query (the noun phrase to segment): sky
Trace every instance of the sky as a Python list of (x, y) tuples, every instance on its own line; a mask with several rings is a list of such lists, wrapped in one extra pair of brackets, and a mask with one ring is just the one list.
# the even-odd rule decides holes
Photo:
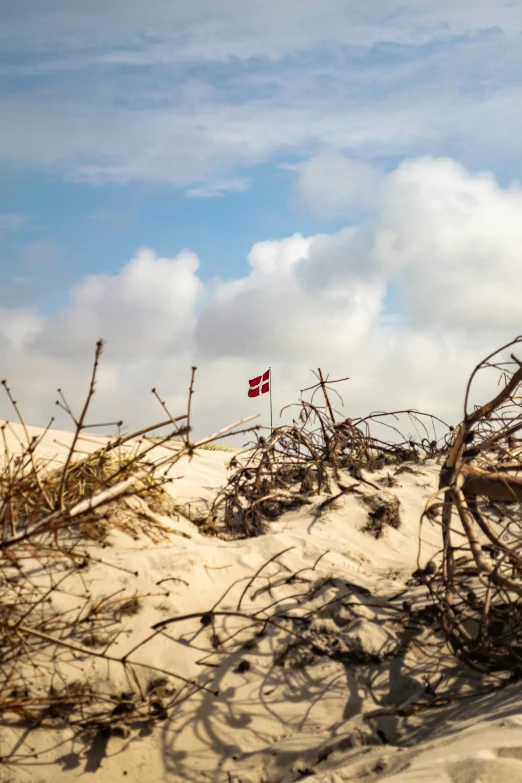
[[(197, 366), (193, 423), (198, 436), (256, 412), (269, 425), (268, 395), (250, 400), (247, 381), (271, 366), (275, 425), (292, 420), (281, 408), (297, 401), (319, 367), (332, 378), (344, 376), (342, 416), (414, 407), (458, 424), (467, 377), (481, 358), (522, 331), (522, 2), (481, 0), (219, 0), (3, 0), (0, 39), (0, 367), (30, 423), (44, 426), (53, 414), (61, 426), (71, 426), (54, 404), (59, 386), (77, 411), (87, 389), (96, 339), (106, 339), (91, 421), (124, 421), (131, 430), (164, 418), (150, 388), (156, 387), (174, 414), (185, 411), (191, 366)], [(0, 400), (0, 417), (15, 418), (6, 398)]]

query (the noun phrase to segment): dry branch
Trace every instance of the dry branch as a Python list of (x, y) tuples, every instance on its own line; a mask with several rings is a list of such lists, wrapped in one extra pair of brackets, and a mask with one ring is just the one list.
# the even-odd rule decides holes
[[(522, 428), (521, 388), (522, 384), (522, 362), (513, 354), (505, 361), (504, 354), (522, 339), (518, 337), (489, 356), (475, 368), (467, 385), (464, 404), (465, 416), (458, 428), (441, 471), (438, 495), (444, 494), (442, 518), (443, 556), (442, 569), (433, 575), (429, 583), (430, 598), (436, 601), (442, 628), (451, 647), (460, 658), (481, 671), (507, 671), (516, 676), (522, 675), (522, 559), (519, 553), (522, 547), (522, 452), (515, 436)], [(468, 412), (470, 392), (477, 375), (488, 368), (498, 371), (501, 388), (490, 401)], [(460, 522), (462, 533), (458, 546), (454, 543), (454, 518)]]
[[(378, 490), (382, 489), (363, 476), (362, 471), (372, 471), (409, 460), (418, 462), (444, 453), (449, 445), (448, 432), (441, 438), (436, 437), (435, 424), (443, 422), (427, 414), (411, 409), (388, 414), (379, 412), (355, 421), (349, 418), (338, 420), (331, 402), (332, 394), (339, 395), (333, 385), (349, 379), (329, 380), (319, 368), (315, 375), (318, 381), (300, 393), (311, 392), (310, 400), (302, 398), (297, 405), (298, 412), (291, 425), (274, 429), (268, 439), (260, 437), (251, 449), (231, 460), (230, 467), (234, 469), (225, 488), (218, 494), (207, 518), (201, 521), (202, 529), (213, 534), (241, 537), (255, 536), (265, 532), (270, 522), (286, 512), (312, 502), (312, 495), (326, 495), (333, 499), (344, 494), (342, 473)], [(371, 423), (382, 424), (398, 436), (396, 441), (382, 441), (372, 434)], [(422, 431), (423, 437), (405, 437), (396, 425), (405, 419)], [(323, 395), (324, 405), (315, 404), (314, 399), (317, 394)], [(336, 494), (331, 495), (335, 483), (338, 487)], [(433, 428), (430, 434), (424, 420)]]
[[(93, 556), (87, 548), (90, 542), (100, 542), (115, 527), (133, 536), (169, 534), (161, 515), (176, 515), (176, 502), (165, 492), (164, 485), (172, 479), (171, 468), (183, 458), (190, 458), (199, 443), (210, 443), (256, 417), (251, 416), (195, 443), (190, 438), (190, 403), (194, 390), (194, 367), (190, 384), (188, 413), (174, 417), (167, 409), (168, 419), (125, 436), (119, 434), (85, 453), (78, 446), (85, 430), (95, 425), (86, 422), (103, 345), (100, 340), (97, 345), (87, 397), (79, 416), (75, 416), (61, 390), (58, 405), (70, 415), (75, 428), (64, 466), (56, 469), (39, 456), (43, 435), (32, 438), (6, 382), (5, 390), (21, 421), (23, 434), (16, 444), (15, 454), (8, 451), (7, 423), (1, 426), (4, 448), (0, 477), (0, 716), (15, 716), (33, 726), (56, 727), (56, 721), (83, 729), (90, 726), (108, 729), (131, 719), (152, 722), (165, 719), (168, 710), (146, 691), (134, 669), (164, 675), (183, 684), (169, 710), (199, 689), (215, 693), (209, 685), (131, 658), (130, 653), (114, 654), (109, 651), (124, 629), (125, 618), (140, 610), (142, 601), (159, 593), (143, 593), (132, 588), (92, 601), (83, 575), (92, 564), (99, 563), (128, 572), (132, 580), (138, 573)], [(105, 689), (94, 685), (82, 660), (118, 664), (128, 680), (129, 693), (108, 693), (112, 681), (108, 678)], [(75, 609), (59, 610), (60, 602), (53, 599), (63, 593), (81, 600)], [(170, 425), (170, 434), (154, 442), (138, 439), (149, 432)], [(184, 440), (176, 450), (159, 450), (170, 437), (184, 435)], [(70, 682), (70, 670), (81, 671), (80, 680)], [(63, 684), (56, 690), (55, 680)]]

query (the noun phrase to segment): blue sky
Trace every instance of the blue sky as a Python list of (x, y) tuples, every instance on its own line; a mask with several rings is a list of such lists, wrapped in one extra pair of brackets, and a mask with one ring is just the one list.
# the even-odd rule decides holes
[[(55, 246), (60, 262), (60, 273), (74, 270), (73, 275), (80, 276), (86, 273), (115, 272), (142, 245), (155, 247), (163, 254), (172, 254), (183, 248), (194, 250), (202, 259), (201, 275), (205, 280), (217, 273), (225, 276), (236, 275), (244, 270), (246, 256), (253, 242), (259, 238), (285, 236), (296, 230), (314, 230), (314, 221), (307, 215), (287, 208), (290, 173), (270, 166), (260, 166), (253, 174), (256, 186), (238, 194), (234, 192), (212, 198), (190, 198), (178, 189), (162, 184), (88, 185), (63, 181), (55, 175), (30, 174), (13, 176), (9, 199), (12, 212), (25, 216), (23, 224), (15, 230), (4, 232), (3, 247), (4, 274), (8, 277), (12, 257), (22, 257), (27, 244), (46, 243)], [(42, 305), (47, 308), (50, 302), (46, 297)]]
[[(297, 204), (293, 192), (294, 176), (280, 166), (302, 160), (320, 149), (337, 149), (385, 164), (416, 154), (452, 155), (473, 168), (485, 167), (508, 179), (521, 175), (519, 157), (488, 143), (488, 137), (469, 139), (470, 126), (459, 129), (459, 99), (470, 101), (470, 113), (519, 84), (521, 61), (509, 22), (520, 22), (520, 3), (507, 3), (493, 13), (486, 3), (466, 12), (468, 5), (458, 2), (424, 14), (420, 6), (389, 3), (358, 4), (329, 2), (322, 4), (284, 2), (278, 33), (278, 13), (271, 24), (272, 4), (253, 3), (237, 20), (234, 3), (222, 3), (222, 14), (212, 13), (212, 3), (194, 3), (192, 12), (183, 4), (156, 0), (144, 16), (137, 3), (64, 4), (54, 0), (44, 6), (34, 1), (8, 7), (1, 67), (1, 94), (10, 125), (2, 152), (2, 211), (26, 216), (19, 228), (2, 234), (2, 280), (15, 274), (27, 244), (42, 241), (54, 246), (62, 264), (83, 272), (115, 271), (137, 246), (153, 245), (166, 254), (187, 246), (202, 256), (202, 276), (234, 274), (245, 267), (245, 257), (254, 240), (335, 229), (335, 221), (317, 221)], [(249, 106), (273, 137), (266, 145), (261, 137), (247, 149)], [(182, 134), (157, 132), (162, 122), (185, 124)], [(404, 131), (384, 132), (399, 114), (404, 115)], [(437, 101), (448, 116), (448, 128), (440, 129)], [(427, 113), (415, 112), (419, 99), (428, 101)], [(311, 127), (295, 130), (301, 116)], [(321, 128), (321, 108), (329, 121)], [(489, 133), (500, 135), (493, 121)], [(187, 51), (177, 51), (181, 39)], [(363, 139), (365, 126), (372, 139)]]
[[(424, 318), (430, 307), (418, 308), (435, 268), (450, 267), (461, 281), (476, 268), (486, 275), (477, 212), (495, 216), (489, 230), (518, 219), (518, 180), (522, 178), (521, 2), (386, 0), (273, 0), (257, 1), (168, 0), (20, 1), (6, 5), (0, 37), (0, 108), (4, 119), (0, 139), (0, 300), (4, 363), (16, 373), (29, 362), (37, 374), (43, 356), (51, 357), (57, 372), (69, 371), (61, 362), (67, 350), (56, 338), (57, 323), (82, 343), (78, 322), (87, 323), (85, 340), (105, 325), (110, 337), (116, 327), (105, 321), (101, 302), (135, 303), (137, 320), (149, 318), (152, 304), (140, 302), (134, 274), (163, 289), (153, 275), (181, 275), (187, 290), (183, 349), (172, 335), (171, 350), (187, 364), (202, 357), (210, 374), (234, 373), (238, 379), (265, 362), (285, 364), (288, 396), (303, 366), (318, 358), (313, 338), (301, 337), (315, 317), (320, 325), (342, 299), (347, 321), (333, 327), (359, 334), (359, 345), (389, 353), (396, 341), (389, 319), (417, 345), (418, 339), (433, 340), (434, 356), (451, 343), (474, 356), (479, 347), (465, 342), (471, 324), (448, 316)], [(246, 317), (246, 300), (262, 320), (283, 308), (272, 345), (261, 332), (244, 328), (242, 336), (227, 322)], [(121, 344), (116, 330), (111, 394), (124, 384), (138, 359)], [(454, 219), (468, 238), (457, 263), (444, 260), (446, 227)], [(507, 288), (512, 289), (519, 270), (510, 252), (488, 240), (490, 258), (505, 258)], [(170, 263), (131, 262), (145, 246)], [(418, 238), (413, 216), (416, 209), (435, 235)], [(393, 243), (412, 266), (410, 274), (401, 271), (406, 261), (389, 261)], [(222, 404), (223, 410), (236, 410), (237, 398), (222, 389)], [(165, 356), (152, 345), (148, 362), (166, 368)], [(188, 260), (175, 261), (184, 250), (197, 255), (195, 271)], [(355, 349), (348, 335), (335, 356)], [(403, 345), (396, 361), (413, 366)], [(295, 362), (285, 354), (284, 343), (294, 344)], [(171, 385), (178, 372), (173, 365), (165, 375)], [(436, 219), (453, 203), (444, 225)], [(517, 326), (500, 318), (498, 329)], [(483, 305), (480, 291), (473, 292), (474, 302)], [(397, 204), (409, 205), (407, 214), (399, 213)], [(306, 248), (299, 236), (312, 238)]]

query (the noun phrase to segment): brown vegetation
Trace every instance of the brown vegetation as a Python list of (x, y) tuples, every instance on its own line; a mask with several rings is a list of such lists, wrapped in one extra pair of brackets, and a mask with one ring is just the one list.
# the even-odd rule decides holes
[[(237, 424), (195, 443), (190, 438), (190, 409), (195, 367), (192, 374), (187, 414), (173, 417), (155, 391), (168, 419), (129, 435), (116, 435), (85, 456), (81, 449), (90, 402), (95, 392), (96, 375), (102, 350), (101, 340), (97, 345), (90, 387), (81, 414), (76, 418), (61, 392), (58, 403), (71, 417), (76, 428), (64, 464), (58, 467), (41, 459), (38, 448), (45, 434), (32, 438), (6, 382), (2, 383), (23, 427), (25, 439), (11, 452), (8, 443), (9, 423), (1, 425), (4, 449), (0, 475), (0, 714), (2, 722), (25, 722), (32, 726), (58, 727), (65, 723), (83, 731), (112, 729), (131, 719), (149, 724), (166, 716), (166, 712), (196, 690), (207, 687), (181, 677), (177, 672), (160, 670), (127, 654), (113, 654), (111, 647), (122, 634), (124, 621), (140, 611), (144, 597), (132, 588), (132, 578), (138, 575), (128, 570), (131, 588), (94, 600), (84, 579), (88, 569), (102, 562), (107, 568), (128, 569), (105, 562), (92, 544), (102, 546), (107, 533), (117, 528), (136, 538), (143, 533), (153, 538), (174, 528), (163, 526), (157, 512), (173, 513), (176, 503), (165, 490), (172, 466), (203, 444), (213, 443)], [(97, 685), (89, 666), (95, 659), (122, 668), (128, 685), (124, 691), (111, 690), (110, 679)], [(61, 607), (59, 597), (73, 594), (81, 604), (74, 611)], [(160, 446), (173, 437), (183, 438), (179, 447), (157, 456)], [(151, 443), (141, 436), (169, 425), (168, 435)], [(164, 680), (164, 697), (159, 698), (153, 678)], [(166, 595), (164, 589), (154, 595)]]

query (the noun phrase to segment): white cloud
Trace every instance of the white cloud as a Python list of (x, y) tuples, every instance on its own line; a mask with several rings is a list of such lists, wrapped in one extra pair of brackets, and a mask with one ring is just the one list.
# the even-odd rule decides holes
[[(0, 41), (10, 54), (2, 70), (32, 77), (18, 94), (11, 89), (0, 101), (3, 120), (0, 157), (65, 173), (69, 178), (96, 184), (150, 180), (164, 181), (189, 190), (191, 196), (219, 195), (237, 181), (240, 169), (285, 156), (313, 157), (322, 149), (369, 161), (390, 155), (455, 154), (471, 165), (520, 159), (522, 104), (520, 84), (522, 9), (520, 3), (491, 4), (490, 0), (444, 0), (432, 4), (419, 0), (374, 0), (357, 4), (336, 0), (236, 0), (180, 2), (124, 0), (73, 3), (51, 0), (44, 5), (31, 0), (16, 4), (4, 15)], [(302, 172), (301, 197), (315, 210), (319, 209), (312, 193), (327, 189), (311, 162)], [(329, 197), (323, 210), (342, 210), (352, 191), (346, 186), (337, 200)]]
[(310, 158), (298, 167), (298, 176), (295, 186), (297, 198), (314, 216), (320, 219), (336, 217), (345, 214), (350, 210), (363, 209), (373, 204), (379, 182), (384, 172), (378, 167), (362, 160), (350, 159), (340, 153), (326, 152)]
[(446, 324), (451, 327), (492, 329), (506, 327), (517, 330), (522, 325), (518, 292), (522, 289), (522, 267), (519, 248), (522, 244), (522, 190), (518, 184), (504, 190), (500, 188), (490, 173), (470, 174), (453, 160), (427, 158), (403, 163), (388, 177), (383, 198), (383, 206), (375, 239), (375, 252), (384, 270), (397, 276), (406, 310), (415, 324)]
[(515, 35), (522, 28), (522, 11), (518, 2), (492, 3), (488, 0), (440, 0), (435, 4), (428, 4), (422, 0), (367, 0), (364, 5), (335, 0), (250, 0), (221, 0), (218, 7), (213, 0), (167, 3), (162, 0), (151, 0), (145, 5), (139, 0), (98, 0), (87, 3), (82, 0), (72, 5), (58, 0), (48, 0), (44, 12), (38, 0), (17, 4), (4, 13), (2, 32), (6, 47), (31, 46), (47, 52), (57, 51), (57, 55), (43, 63), (47, 68), (63, 66), (69, 62), (67, 55), (75, 52), (77, 66), (94, 61), (125, 65), (205, 61), (225, 62), (230, 59), (279, 58), (328, 42), (369, 47), (380, 41), (409, 44), (415, 41), (445, 40), (453, 36), (463, 36), (494, 28)]
[(304, 100), (299, 96), (290, 96), (285, 106), (280, 105), (280, 98), (252, 100), (236, 105), (225, 103), (206, 104), (196, 108), (131, 109), (87, 107), (75, 102), (68, 104), (7, 99), (0, 101), (0, 110), (4, 118), (0, 148), (0, 157), (63, 170), (71, 179), (99, 185), (109, 182), (125, 183), (142, 180), (166, 181), (181, 187), (203, 187), (207, 181), (238, 179), (229, 175), (235, 168), (252, 166), (268, 161), (276, 155), (314, 156), (318, 148), (340, 151), (351, 157), (370, 160), (385, 156), (415, 155), (456, 148), (465, 160), (493, 159), (499, 162), (510, 160), (522, 153), (522, 141), (517, 131), (522, 121), (522, 90), (517, 86), (478, 95), (461, 96), (455, 89), (411, 89), (404, 93), (391, 93), (384, 98), (360, 100), (314, 95), (312, 100)]
[(215, 182), (211, 182), (205, 185), (190, 188), (186, 190), (185, 195), (191, 198), (213, 198), (217, 196), (222, 196), (229, 192), (244, 192), (248, 187), (248, 183), (246, 180), (237, 178), (238, 179), (223, 180)]
[[(372, 220), (330, 235), (296, 236), (254, 244), (249, 256), (250, 273), (242, 278), (202, 285), (197, 275), (198, 259), (186, 250), (174, 258), (159, 258), (150, 250), (142, 250), (114, 276), (100, 275), (84, 279), (71, 293), (69, 307), (48, 318), (18, 310), (0, 312), (0, 342), (3, 366), (30, 420), (43, 422), (58, 384), (78, 403), (87, 383), (90, 357), (96, 339), (103, 336), (108, 342), (93, 413), (100, 421), (124, 418), (134, 427), (162, 416), (149, 391), (156, 385), (176, 413), (184, 408), (191, 364), (199, 366), (194, 412), (199, 431), (213, 429), (258, 410), (267, 424), (267, 399), (248, 400), (246, 382), (271, 364), (274, 375), (274, 409), (297, 400), (299, 389), (311, 384), (309, 369), (320, 367), (333, 376), (351, 376), (344, 389), (346, 415), (360, 415), (374, 409), (417, 407), (455, 421), (460, 418), (464, 386), (471, 369), (482, 356), (522, 330), (519, 302), (522, 279), (520, 260), (522, 191), (518, 185), (502, 189), (489, 173), (473, 175), (453, 160), (422, 158), (405, 162), (384, 178)], [(386, 309), (391, 288), (399, 308), (396, 318)]]
[(36, 312), (30, 309), (11, 309), (4, 307), (0, 307), (0, 335), (12, 345), (16, 350), (22, 350), (29, 339), (39, 334), (45, 324), (45, 320)]
[(158, 258), (152, 250), (143, 249), (115, 275), (100, 274), (84, 278), (72, 291), (70, 306), (49, 319), (36, 341), (36, 347), (49, 352), (86, 356), (97, 339), (103, 337), (110, 344), (110, 351), (122, 359), (132, 360), (154, 355), (159, 358), (166, 352), (178, 352), (189, 338), (194, 318), (194, 306), (203, 286), (196, 274), (199, 264), (197, 256), (185, 250), (173, 259)]

